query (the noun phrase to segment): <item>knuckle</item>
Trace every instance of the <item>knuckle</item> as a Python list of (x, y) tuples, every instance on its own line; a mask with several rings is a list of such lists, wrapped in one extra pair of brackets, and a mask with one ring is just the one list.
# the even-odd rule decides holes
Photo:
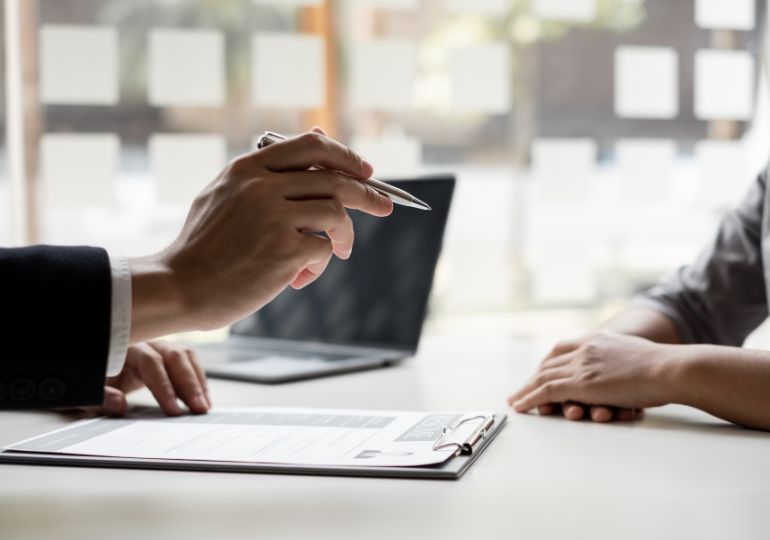
[(589, 355), (595, 354), (598, 350), (600, 346), (599, 342), (596, 338), (592, 338), (582, 344), (581, 344), (578, 350), (582, 353)]
[(329, 185), (333, 194), (337, 195), (341, 195), (348, 186), (348, 180), (338, 173), (331, 171), (326, 171), (326, 176), (327, 176)]
[(588, 369), (584, 369), (578, 374), (577, 379), (579, 383), (586, 384), (594, 382), (598, 377), (599, 379), (600, 373), (598, 369)]
[(184, 361), (185, 357), (183, 351), (179, 348), (174, 348), (170, 349), (167, 356), (167, 360), (176, 363), (180, 363)]
[(227, 168), (229, 175), (240, 177), (246, 175), (253, 167), (253, 163), (254, 159), (250, 156), (246, 155), (242, 155), (237, 157), (230, 161)]
[(319, 133), (311, 131), (312, 132), (307, 132), (300, 136), (300, 141), (305, 145), (315, 148), (322, 149), (326, 145), (325, 137)]
[(547, 397), (552, 396), (553, 396), (556, 390), (556, 386), (554, 382), (548, 382), (544, 384), (543, 384), (541, 388), (542, 394)]
[(348, 159), (359, 168), (362, 166), (363, 162), (362, 158), (354, 151), (349, 147), (345, 147)]
[(328, 204), (330, 207), (331, 211), (335, 214), (337, 218), (342, 219), (347, 215), (345, 208), (342, 202), (337, 198), (329, 199)]
[(535, 376), (533, 381), (536, 387), (540, 387), (545, 385), (547, 381), (547, 379), (545, 373), (541, 371), (541, 372), (537, 373)]
[(154, 351), (148, 351), (143, 352), (142, 360), (146, 363), (155, 366), (163, 366), (163, 360), (162, 356), (158, 353)]

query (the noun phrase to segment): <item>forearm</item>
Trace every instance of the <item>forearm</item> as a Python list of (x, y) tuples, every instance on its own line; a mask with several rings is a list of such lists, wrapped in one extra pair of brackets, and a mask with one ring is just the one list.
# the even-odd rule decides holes
[(770, 430), (770, 352), (711, 345), (688, 345), (671, 348), (677, 350), (667, 362), (666, 369), (661, 370), (661, 384), (669, 388), (670, 402), (696, 407), (722, 419), (751, 428)]
[(673, 344), (681, 343), (675, 324), (668, 317), (652, 309), (640, 308), (630, 308), (603, 325), (602, 330), (608, 330), (613, 332), (645, 338), (658, 343)]

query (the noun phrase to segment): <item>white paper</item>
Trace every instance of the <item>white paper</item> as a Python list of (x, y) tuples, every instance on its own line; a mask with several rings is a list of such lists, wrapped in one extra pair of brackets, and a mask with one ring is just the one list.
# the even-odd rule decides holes
[(226, 143), (221, 135), (195, 134), (156, 134), (151, 136), (149, 143), (149, 152), (152, 176), (156, 183), (158, 191), (158, 200), (165, 204), (177, 204), (188, 206), (199, 192), (219, 173), (226, 163)]
[(263, 107), (311, 109), (322, 107), (325, 101), (325, 67), (324, 42), (321, 37), (309, 35), (268, 33), (254, 35), (252, 42), (252, 100), (255, 105)]
[(743, 51), (713, 50), (700, 50), (695, 54), (695, 114), (697, 118), (705, 120), (749, 120), (752, 116), (754, 92), (754, 62), (750, 53)]
[(404, 135), (392, 135), (376, 138), (357, 136), (352, 139), (351, 148), (353, 149), (373, 165), (375, 177), (396, 177), (413, 176), (420, 172), (422, 161), (422, 143), (415, 137)]
[(510, 9), (511, 4), (509, 0), (447, 0), (447, 8), (450, 13), (466, 13), (483, 15), (488, 16), (503, 16), (507, 14)]
[(111, 205), (114, 201), (120, 153), (120, 142), (118, 136), (112, 133), (96, 134), (52, 134), (44, 134), (40, 143), (41, 175), (44, 201), (47, 208), (53, 210), (69, 210)]
[[(216, 410), (204, 415), (171, 418), (146, 415), (122, 419), (108, 418), (79, 422), (60, 430), (15, 444), (8, 448), (13, 451), (171, 460), (187, 460), (333, 466), (417, 466), (441, 463), (450, 458), (456, 449), (432, 450), (445, 425), (456, 426), (461, 419), (479, 416), (490, 417), (494, 412), (486, 411), (434, 413), (322, 409), (240, 408)], [(449, 437), (449, 441), (465, 441), (479, 424), (480, 420), (463, 424)]]
[(595, 141), (590, 139), (538, 139), (533, 142), (531, 151), (533, 187), (538, 199), (545, 201), (574, 203), (584, 200), (588, 197), (591, 182), (596, 174), (597, 145)]
[(698, 27), (712, 29), (752, 30), (755, 25), (755, 0), (695, 0), (695, 21)]
[(360, 109), (369, 109), (394, 111), (411, 109), (413, 103), (417, 48), (413, 41), (401, 39), (379, 39), (381, 40), (362, 41), (352, 44), (350, 51), (351, 68), (350, 95), (353, 106)]
[(211, 30), (153, 29), (149, 35), (149, 65), (148, 96), (150, 104), (156, 106), (221, 106), (225, 98), (224, 38), (220, 31)]
[(511, 58), (509, 45), (502, 43), (491, 43), (483, 45), (452, 50), (450, 58), (451, 102), (453, 110), (460, 112), (473, 112), (493, 114), (503, 114), (509, 112), (512, 106), (511, 71)]
[(662, 139), (623, 139), (616, 141), (615, 152), (616, 168), (619, 178), (624, 199), (640, 203), (648, 203), (659, 202), (665, 199), (671, 187), (672, 174), (677, 152), (677, 146), (675, 141)]
[(41, 102), (49, 104), (85, 105), (115, 105), (119, 98), (118, 53), (118, 38), (116, 29), (112, 27), (55, 25), (43, 25), (40, 34), (40, 66)]
[(614, 79), (615, 105), (615, 112), (619, 117), (630, 118), (647, 118), (670, 119), (676, 117), (679, 111), (678, 80), (678, 57), (673, 48), (653, 47), (618, 47), (615, 52), (615, 75)]
[(534, 0), (533, 7), (533, 12), (541, 18), (579, 22), (589, 22), (595, 19), (596, 15), (596, 0)]

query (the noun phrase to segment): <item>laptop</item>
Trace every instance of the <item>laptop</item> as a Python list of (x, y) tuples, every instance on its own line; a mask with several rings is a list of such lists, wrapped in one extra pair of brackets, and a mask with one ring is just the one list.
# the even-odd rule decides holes
[(312, 284), (300, 291), (288, 288), (269, 304), (257, 312), (233, 325), (228, 339), (222, 343), (198, 345), (196, 349), (209, 376), (213, 377), (264, 383), (280, 383), (388, 366), (414, 355), (418, 347), (454, 190), (455, 180), (450, 174), (390, 182), (395, 186), (406, 190), (433, 207), (429, 212), (396, 205), (393, 214), (386, 218), (377, 218), (355, 211), (351, 211), (356, 237), (352, 256), (346, 261), (333, 258), (324, 274)]

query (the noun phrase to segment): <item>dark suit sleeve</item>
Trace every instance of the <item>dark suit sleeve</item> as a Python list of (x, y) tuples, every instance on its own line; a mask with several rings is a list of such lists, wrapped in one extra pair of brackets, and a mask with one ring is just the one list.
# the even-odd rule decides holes
[(110, 335), (111, 289), (111, 272), (108, 254), (102, 248), (35, 246), (15, 249), (0, 249), (0, 336), (0, 409), (24, 409), (65, 407), (98, 404), (102, 403)]

